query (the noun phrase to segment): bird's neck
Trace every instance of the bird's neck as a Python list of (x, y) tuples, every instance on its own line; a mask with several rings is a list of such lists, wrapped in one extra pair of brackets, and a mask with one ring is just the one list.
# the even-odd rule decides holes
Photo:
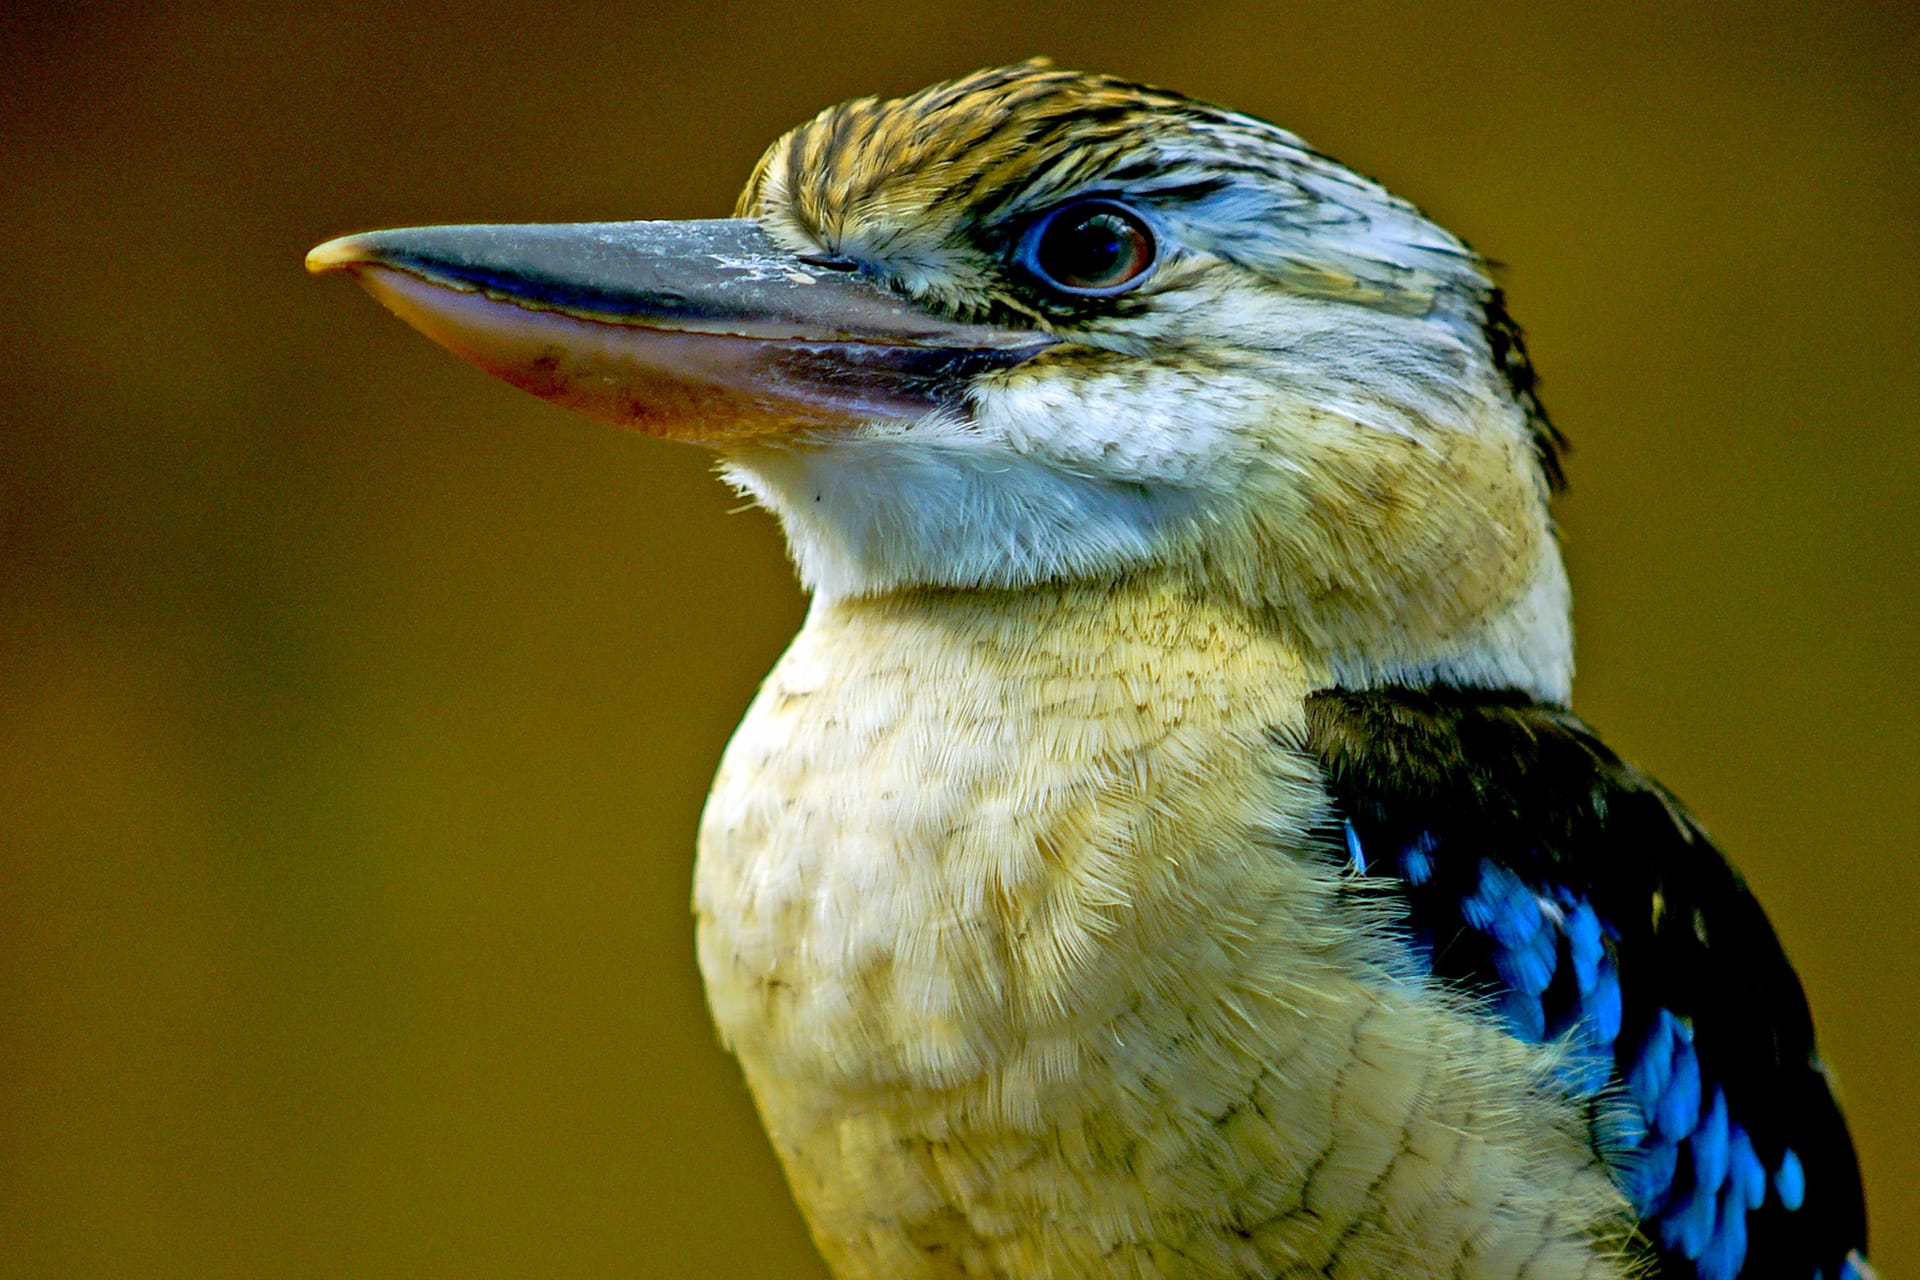
[(779, 517), (822, 626), (908, 614), (963, 630), (996, 632), (1012, 652), (1026, 637), (1065, 631), (1089, 645), (1105, 644), (1163, 616), (1215, 616), (1252, 632), (1271, 632), (1293, 651), (1318, 687), (1441, 683), (1523, 690), (1552, 703), (1568, 702), (1573, 668), (1569, 585), (1557, 541), (1523, 441), (1461, 429), (1413, 439), (1377, 433), (1299, 481), (1278, 472), (1210, 505), (1176, 489), (1108, 484), (1069, 475), (1016, 454), (868, 440), (729, 456), (726, 474)]

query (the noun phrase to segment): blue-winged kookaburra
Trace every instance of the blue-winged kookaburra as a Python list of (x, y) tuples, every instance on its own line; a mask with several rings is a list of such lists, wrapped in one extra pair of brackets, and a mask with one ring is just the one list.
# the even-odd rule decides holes
[(1481, 258), (1410, 205), (1267, 123), (1151, 88), (1032, 63), (826, 110), (772, 145), (729, 220), (429, 228), (354, 235), (314, 250), (313, 270), (347, 269), (401, 317), (493, 374), (606, 420), (717, 449), (727, 478), (779, 517), (813, 605), (727, 750), (702, 821), (695, 890), (700, 960), (719, 1031), (737, 1056), (816, 1242), (843, 1278), (1866, 1277), (1863, 1191), (1798, 982), (1757, 902), (1689, 815), (1570, 713), (1569, 589), (1548, 508), (1560, 466), (1524, 347)]

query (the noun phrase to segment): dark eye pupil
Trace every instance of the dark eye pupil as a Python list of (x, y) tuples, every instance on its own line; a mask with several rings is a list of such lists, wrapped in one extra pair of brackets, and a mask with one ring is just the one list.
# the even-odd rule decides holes
[(1080, 212), (1066, 211), (1045, 227), (1034, 255), (1035, 264), (1051, 283), (1070, 289), (1095, 291), (1117, 288), (1141, 276), (1152, 263), (1154, 248), (1150, 235), (1138, 219), (1124, 211), (1109, 207)]
[(1130, 230), (1112, 213), (1098, 213), (1060, 229), (1051, 229), (1043, 249), (1046, 264), (1059, 277), (1073, 282), (1096, 280), (1106, 277), (1125, 265), (1130, 257)]

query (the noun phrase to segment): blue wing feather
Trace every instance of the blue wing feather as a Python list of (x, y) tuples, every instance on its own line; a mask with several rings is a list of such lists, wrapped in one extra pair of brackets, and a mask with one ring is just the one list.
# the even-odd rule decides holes
[(1866, 1241), (1865, 1210), (1852, 1145), (1817, 1056), (1804, 994), (1759, 906), (1724, 858), (1669, 794), (1618, 760), (1571, 714), (1505, 692), (1389, 689), (1321, 694), (1309, 701), (1307, 750), (1318, 758), (1342, 817), (1344, 860), (1401, 898), (1416, 953), (1435, 977), (1483, 993), (1515, 1036), (1564, 1048), (1560, 1079), (1570, 1095), (1590, 1105), (1596, 1142), (1637, 1211), (1666, 1276), (1714, 1280), (1857, 1276)]

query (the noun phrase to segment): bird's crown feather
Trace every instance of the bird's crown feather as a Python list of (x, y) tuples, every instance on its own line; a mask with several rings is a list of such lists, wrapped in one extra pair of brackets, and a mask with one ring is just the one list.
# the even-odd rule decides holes
[(1107, 76), (1060, 70), (1036, 60), (982, 71), (896, 99), (861, 98), (829, 108), (779, 139), (762, 158), (740, 199), (738, 210), (826, 249), (885, 262), (890, 252), (943, 241), (987, 243), (1032, 213), (1073, 195), (1107, 191), (1161, 207), (1205, 211), (1211, 249), (1242, 265), (1323, 291), (1424, 310), (1436, 290), (1453, 288), (1476, 294), (1486, 287), (1485, 271), (1471, 250), (1412, 206), (1269, 123), (1173, 93)]

